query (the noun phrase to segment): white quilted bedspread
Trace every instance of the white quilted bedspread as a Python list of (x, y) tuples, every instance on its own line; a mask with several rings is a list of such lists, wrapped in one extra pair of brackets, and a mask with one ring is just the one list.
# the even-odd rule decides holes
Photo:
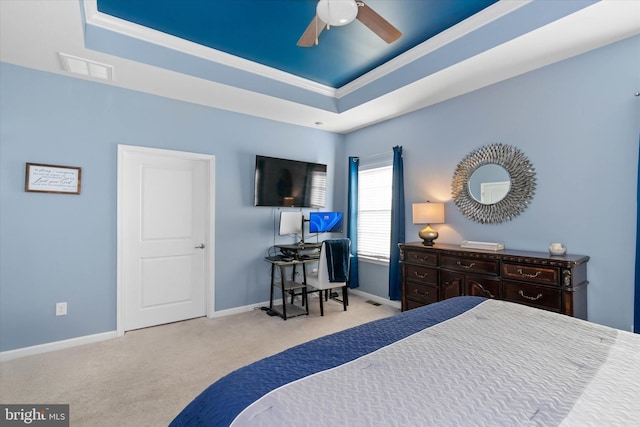
[(336, 368), (313, 375), (274, 390), (250, 406), (235, 419), (233, 426), (552, 426), (559, 425), (572, 426), (639, 425), (640, 415), (640, 336), (521, 305), (492, 300), (488, 300), (460, 316), (415, 334), (403, 340)]

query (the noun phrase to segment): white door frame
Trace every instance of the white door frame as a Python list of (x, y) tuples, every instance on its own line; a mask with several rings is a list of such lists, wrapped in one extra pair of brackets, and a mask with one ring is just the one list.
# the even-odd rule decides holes
[(208, 162), (208, 199), (206, 205), (209, 211), (207, 216), (209, 220), (206, 225), (207, 247), (207, 259), (205, 264), (206, 308), (206, 314), (208, 318), (214, 317), (215, 311), (215, 241), (214, 237), (215, 215), (214, 203), (215, 199), (215, 159), (213, 155), (126, 145), (118, 145), (117, 201), (117, 285), (116, 302), (117, 306), (116, 319), (116, 336), (123, 336), (125, 332), (123, 291), (124, 255), (124, 231), (122, 226), (125, 212), (124, 201), (124, 159), (127, 154), (159, 154), (193, 160), (202, 160)]

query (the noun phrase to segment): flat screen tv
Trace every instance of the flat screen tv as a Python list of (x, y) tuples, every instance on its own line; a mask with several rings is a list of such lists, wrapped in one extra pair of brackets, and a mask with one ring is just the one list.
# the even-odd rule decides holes
[(337, 232), (342, 232), (343, 216), (342, 212), (309, 212), (309, 232), (312, 233)]
[(326, 174), (327, 166), (322, 164), (256, 155), (255, 173), (254, 206), (294, 207), (305, 207), (320, 208), (325, 206), (326, 188)]

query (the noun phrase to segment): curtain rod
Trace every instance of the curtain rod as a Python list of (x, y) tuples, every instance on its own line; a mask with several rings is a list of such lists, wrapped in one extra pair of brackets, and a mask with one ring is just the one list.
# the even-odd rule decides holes
[(377, 157), (388, 156), (392, 157), (393, 155), (393, 151), (391, 150), (392, 151), (378, 153), (366, 156), (360, 156), (360, 158), (367, 159), (369, 159)]

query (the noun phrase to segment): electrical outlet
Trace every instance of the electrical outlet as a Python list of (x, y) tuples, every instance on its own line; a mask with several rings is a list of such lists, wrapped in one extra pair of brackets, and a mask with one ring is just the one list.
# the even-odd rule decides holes
[(65, 302), (59, 302), (61, 303), (56, 303), (56, 316), (60, 316), (67, 315), (67, 303)]

